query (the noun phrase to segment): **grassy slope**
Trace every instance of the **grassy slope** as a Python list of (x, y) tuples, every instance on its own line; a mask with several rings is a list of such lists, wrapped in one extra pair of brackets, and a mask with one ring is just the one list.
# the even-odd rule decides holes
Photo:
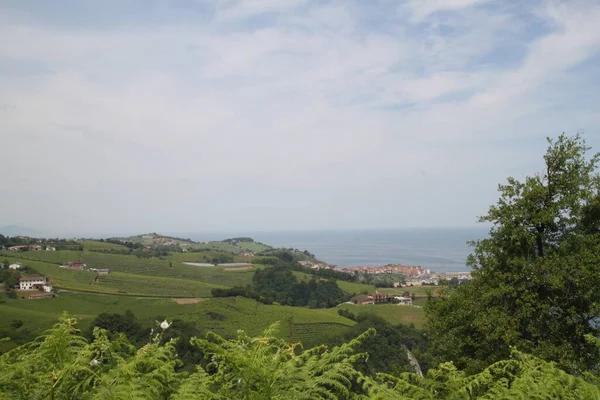
[[(207, 297), (211, 295), (210, 291), (214, 288), (225, 286), (214, 282), (225, 281), (217, 276), (209, 276), (205, 281), (185, 279), (169, 276), (155, 276), (141, 275), (119, 272), (112, 272), (108, 275), (99, 277), (97, 282), (92, 282), (96, 276), (94, 272), (70, 270), (60, 268), (55, 264), (38, 261), (26, 260), (14, 258), (8, 258), (11, 262), (20, 261), (25, 265), (34, 268), (40, 273), (49, 277), (52, 285), (62, 289), (81, 291), (146, 296), (191, 297)], [(233, 281), (236, 277), (241, 281), (240, 276), (246, 279), (243, 272), (226, 272), (219, 268), (221, 275), (228, 275), (229, 281)], [(118, 256), (122, 258), (131, 256)], [(205, 282), (212, 280), (213, 282)]]
[(349, 282), (338, 280), (337, 284), (341, 289), (350, 294), (360, 294), (364, 291), (367, 291), (368, 293), (372, 293), (376, 290), (375, 286), (371, 285), (362, 284), (353, 282)]
[(62, 251), (35, 251), (17, 252), (7, 251), (1, 252), (0, 259), (2, 259), (5, 257), (20, 258), (25, 259), (36, 260), (48, 262), (56, 264), (62, 264), (69, 261), (79, 261), (82, 253), (79, 251), (68, 251), (64, 250)]
[[(347, 327), (354, 325), (354, 321), (338, 316), (336, 309), (322, 309), (312, 310), (305, 308), (261, 304), (249, 299), (239, 298), (214, 299), (193, 304), (180, 305), (168, 299), (141, 299), (93, 294), (71, 293), (64, 293), (55, 299), (35, 300), (19, 300), (1, 299), (0, 312), (4, 317), (0, 320), (0, 330), (8, 329), (12, 320), (19, 319), (24, 323), (21, 329), (37, 335), (54, 323), (63, 310), (80, 319), (80, 329), (86, 330), (97, 315), (103, 312), (122, 313), (129, 309), (145, 324), (149, 326), (160, 317), (170, 319), (179, 318), (194, 322), (200, 328), (207, 331), (211, 330), (226, 336), (233, 337), (239, 328), (253, 335), (258, 335), (272, 323), (279, 322), (279, 336), (286, 339), (305, 340), (305, 344), (311, 344), (311, 335), (324, 327), (329, 331), (334, 330), (341, 332)], [(224, 318), (217, 321), (210, 316), (216, 312)], [(292, 324), (297, 333), (291, 338), (290, 333)]]
[(202, 282), (175, 278), (150, 276), (115, 272), (104, 276), (100, 276), (94, 284), (94, 288), (100, 288), (104, 291), (109, 290), (113, 290), (117, 293), (123, 294), (144, 296), (171, 297), (210, 297), (212, 288), (223, 288), (224, 286)]
[(339, 306), (351, 311), (356, 314), (365, 313), (371, 313), (377, 315), (393, 324), (407, 324), (414, 323), (415, 327), (420, 328), (422, 327), (425, 321), (425, 314), (422, 308), (408, 306), (404, 306), (392, 304), (364, 305), (355, 305), (346, 304)]

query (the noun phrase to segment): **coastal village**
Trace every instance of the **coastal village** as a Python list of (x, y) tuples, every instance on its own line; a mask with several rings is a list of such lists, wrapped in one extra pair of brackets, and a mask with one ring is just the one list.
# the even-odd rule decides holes
[(393, 264), (382, 266), (354, 266), (346, 268), (341, 268), (337, 266), (317, 262), (305, 261), (298, 261), (304, 267), (316, 270), (323, 269), (330, 269), (345, 273), (369, 275), (386, 274), (398, 274), (403, 275), (406, 279), (394, 283), (395, 287), (419, 286), (426, 285), (439, 285), (442, 280), (451, 281), (454, 277), (460, 283), (467, 281), (472, 279), (471, 273), (466, 271), (458, 272), (440, 272), (442, 273), (433, 272), (429, 269), (419, 266), (407, 266), (399, 264)]

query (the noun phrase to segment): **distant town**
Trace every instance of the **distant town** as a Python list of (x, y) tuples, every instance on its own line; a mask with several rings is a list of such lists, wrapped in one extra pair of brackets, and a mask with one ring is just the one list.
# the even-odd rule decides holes
[(351, 274), (363, 274), (367, 275), (388, 274), (398, 274), (404, 276), (405, 279), (394, 283), (394, 286), (410, 286), (433, 285), (439, 285), (442, 280), (450, 281), (454, 279), (460, 283), (467, 281), (472, 279), (471, 272), (466, 271), (437, 273), (420, 266), (407, 266), (399, 264), (393, 264), (382, 266), (354, 266), (346, 268), (341, 268), (337, 266), (323, 263), (308, 261), (298, 261), (304, 267), (317, 270), (322, 269), (330, 269)]

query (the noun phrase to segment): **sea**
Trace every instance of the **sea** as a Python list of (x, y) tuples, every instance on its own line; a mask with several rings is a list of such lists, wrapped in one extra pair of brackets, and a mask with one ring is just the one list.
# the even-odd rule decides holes
[(185, 236), (197, 241), (220, 240), (230, 237), (243, 236), (251, 237), (255, 240), (275, 247), (294, 248), (302, 251), (307, 250), (322, 261), (344, 268), (354, 266), (379, 266), (389, 264), (397, 264), (421, 266), (436, 272), (449, 272), (470, 271), (465, 262), (472, 249), (466, 242), (486, 238), (490, 227), (478, 227), (469, 228), (423, 228), (380, 230), (347, 230), (268, 232), (250, 232), (230, 234), (222, 234), (199, 233)]

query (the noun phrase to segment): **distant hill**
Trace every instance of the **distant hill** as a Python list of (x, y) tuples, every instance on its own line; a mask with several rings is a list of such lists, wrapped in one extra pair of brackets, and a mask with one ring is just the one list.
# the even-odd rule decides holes
[(9, 225), (7, 226), (0, 227), (0, 234), (7, 236), (22, 236), (39, 237), (43, 237), (43, 233), (34, 229), (29, 228), (15, 225)]

